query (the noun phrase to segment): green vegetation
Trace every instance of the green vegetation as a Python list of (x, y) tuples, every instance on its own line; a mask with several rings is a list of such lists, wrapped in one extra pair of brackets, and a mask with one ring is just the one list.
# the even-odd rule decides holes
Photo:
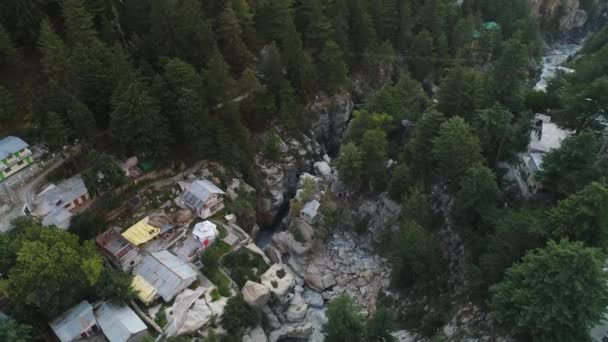
[(516, 334), (542, 341), (564, 341), (587, 340), (587, 330), (602, 318), (602, 312), (608, 304), (607, 276), (603, 269), (605, 257), (599, 250), (587, 247), (581, 243), (563, 240), (559, 242), (549, 242), (547, 247), (529, 252), (521, 262), (508, 270), (503, 281), (491, 288), (492, 296), (491, 305), (494, 316), (499, 322), (509, 324)]
[(226, 255), (223, 260), (223, 263), (232, 280), (236, 282), (239, 287), (243, 287), (248, 280), (258, 282), (260, 281), (260, 277), (269, 267), (260, 255), (250, 252), (246, 248), (242, 248), (239, 250)]
[(231, 250), (230, 246), (222, 241), (217, 241), (206, 249), (201, 256), (201, 261), (203, 265), (202, 273), (214, 284), (216, 285), (220, 294), (225, 297), (231, 296), (231, 283), (229, 278), (221, 272), (219, 261), (222, 256), (230, 252)]
[(258, 315), (255, 310), (246, 303), (241, 294), (230, 298), (227, 303), (222, 321), (222, 325), (229, 333), (231, 335), (235, 337), (240, 337), (244, 329), (255, 326), (259, 320)]
[[(542, 94), (531, 90), (529, 68), (539, 59), (542, 48), (539, 27), (553, 31), (561, 18), (533, 17), (529, 0), (466, 0), (457, 5), (451, 0), (222, 1), (100, 0), (28, 1), (9, 0), (0, 2), (0, 133), (21, 135), (29, 141), (46, 143), (53, 151), (78, 138), (87, 154), (85, 169), (79, 168), (90, 193), (99, 196), (94, 211), (75, 217), (69, 232), (57, 232), (20, 219), (14, 232), (0, 235), (0, 271), (7, 276), (0, 283), (16, 319), (36, 326), (92, 293), (122, 301), (130, 298), (125, 275), (108, 273), (89, 239), (102, 229), (104, 216), (134, 194), (142, 184), (131, 184), (116, 162), (132, 154), (161, 166), (204, 159), (216, 161), (256, 185), (255, 155), (259, 153), (275, 162), (281, 158), (278, 134), (301, 138), (318, 118), (308, 109), (320, 104), (334, 106), (331, 96), (351, 91), (358, 104), (345, 133), (335, 167), (350, 193), (377, 194), (387, 191), (390, 198), (402, 204), (400, 230), (386, 232), (381, 248), (392, 261), (394, 289), (417, 298), (401, 321), (430, 337), (445, 320), (455, 302), (487, 303), (504, 330), (540, 340), (576, 340), (601, 315), (607, 291), (599, 268), (600, 251), (606, 250), (606, 159), (602, 131), (608, 116), (608, 29), (587, 41), (583, 54), (568, 63), (577, 72), (556, 77)], [(548, 112), (557, 123), (575, 133), (545, 156), (538, 179), (543, 192), (526, 202), (512, 195), (500, 162), (513, 162), (528, 144), (532, 111)], [(341, 298), (330, 305), (327, 341), (387, 340), (391, 313), (381, 312), (366, 325), (350, 300)], [(450, 233), (462, 237), (464, 254), (445, 256), (465, 265), (464, 283), (445, 286), (452, 276), (442, 268), (445, 248), (437, 228), (450, 224)], [(205, 275), (218, 286), (218, 295), (229, 296), (231, 284), (217, 263), (230, 248), (220, 241), (209, 248), (201, 258)], [(327, 225), (345, 224), (367, 232), (370, 217), (349, 218), (338, 199), (325, 195), (321, 206)], [(255, 199), (244, 194), (228, 205), (245, 228), (255, 224)], [(239, 282), (254, 278), (258, 262), (237, 254), (226, 258)], [(231, 305), (233, 340), (254, 315), (236, 298)], [(293, 215), (312, 197), (311, 185), (306, 183), (299, 199), (292, 202)], [(591, 12), (597, 9), (593, 1), (585, 0), (580, 5)], [(452, 289), (466, 287), (455, 299)]]
[[(5, 291), (11, 301), (11, 312), (19, 319), (23, 319), (37, 326), (37, 320), (52, 318), (83, 299), (93, 296), (119, 302), (129, 301), (133, 296), (130, 286), (130, 276), (104, 268), (102, 256), (91, 241), (80, 242), (78, 236), (68, 232), (41, 226), (27, 218), (21, 218), (14, 222), (15, 229), (9, 233), (0, 235), (0, 245), (3, 252), (0, 258), (0, 266), (2, 273), (7, 274)], [(46, 284), (41, 288), (39, 284)]]
[(4, 341), (19, 342), (28, 342), (32, 340), (32, 330), (31, 326), (26, 325), (17, 323), (15, 320), (8, 318), (0, 318), (0, 340)]
[(347, 295), (342, 295), (332, 300), (329, 304), (327, 310), (327, 321), (323, 327), (323, 332), (326, 340), (330, 342), (365, 341), (395, 341), (395, 339), (391, 334), (395, 329), (395, 324), (394, 319), (388, 310), (380, 308), (367, 322), (362, 315), (360, 307)]

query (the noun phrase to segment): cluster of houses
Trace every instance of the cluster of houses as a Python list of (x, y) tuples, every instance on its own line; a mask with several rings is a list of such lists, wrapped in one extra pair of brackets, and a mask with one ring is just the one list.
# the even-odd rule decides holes
[[(173, 241), (183, 239), (183, 235), (177, 234), (174, 223), (165, 215), (151, 215), (143, 218), (124, 231), (117, 227), (112, 227), (96, 237), (95, 241), (98, 248), (114, 267), (133, 274), (132, 287), (137, 294), (138, 301), (147, 307), (159, 302), (170, 303), (182, 292), (199, 279), (200, 274), (187, 255), (180, 256), (171, 252), (166, 243), (159, 243), (160, 239)], [(73, 341), (90, 336), (99, 336), (101, 332), (109, 342), (137, 341), (148, 329), (141, 319), (129, 306), (119, 306), (109, 303), (92, 304), (83, 301), (49, 323), (51, 328), (62, 342)], [(196, 224), (185, 240), (194, 241), (194, 254), (198, 255), (212, 244), (219, 236), (217, 225), (207, 219), (223, 209), (223, 191), (210, 181), (204, 179), (180, 184), (184, 190), (177, 200), (178, 204), (196, 214), (202, 221)], [(49, 194), (58, 185), (41, 194), (45, 204), (53, 204), (49, 212), (82, 208), (82, 204), (75, 205), (76, 198), (84, 199), (89, 197), (74, 197), (79, 193), (72, 191), (70, 197), (59, 197)], [(65, 207), (68, 202), (71, 206)]]

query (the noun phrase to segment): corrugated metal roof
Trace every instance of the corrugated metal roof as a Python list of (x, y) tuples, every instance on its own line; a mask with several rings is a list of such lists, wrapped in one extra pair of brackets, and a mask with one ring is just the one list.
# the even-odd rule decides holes
[(8, 136), (0, 140), (0, 160), (7, 158), (8, 155), (19, 151), (29, 146), (26, 142), (21, 139), (17, 137), (12, 136)]
[(143, 261), (135, 267), (134, 274), (139, 275), (157, 290), (159, 295), (166, 301), (170, 301), (175, 295), (194, 282), (198, 274), (192, 267), (169, 252), (165, 250), (160, 252), (152, 253), (144, 257)]
[(194, 195), (199, 199), (204, 202), (208, 199), (211, 194), (224, 194), (226, 193), (210, 181), (206, 179), (197, 180), (192, 183), (188, 188), (188, 192), (192, 193)]
[(149, 224), (149, 217), (145, 217), (145, 218), (141, 220), (121, 234), (128, 240), (133, 244), (137, 246), (142, 244), (152, 239), (157, 236), (160, 232), (160, 228), (157, 228)]
[(60, 340), (63, 342), (69, 342), (81, 337), (82, 333), (87, 331), (97, 323), (96, 319), (93, 313), (93, 309), (90, 303), (86, 301), (82, 301), (77, 305), (73, 307), (49, 323), (52, 329)]
[(138, 295), (139, 299), (146, 304), (151, 303), (155, 298), (157, 294), (157, 290), (149, 283), (145, 279), (139, 275), (135, 275), (132, 281), (131, 285)]
[(148, 328), (132, 309), (127, 306), (118, 306), (112, 303), (104, 302), (96, 311), (97, 320), (99, 325), (107, 339), (111, 342), (126, 342), (133, 336), (147, 329)]
[(41, 193), (38, 206), (36, 209), (37, 214), (42, 215), (46, 215), (54, 210), (58, 207), (62, 207), (67, 204), (71, 203), (80, 198), (84, 195), (89, 194), (82, 177), (78, 174), (68, 179), (64, 180), (55, 186), (48, 187), (46, 190)]

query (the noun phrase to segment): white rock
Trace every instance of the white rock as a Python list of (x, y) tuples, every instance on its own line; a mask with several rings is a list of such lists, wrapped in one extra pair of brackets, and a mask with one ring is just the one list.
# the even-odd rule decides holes
[(252, 281), (247, 281), (242, 290), (243, 297), (246, 302), (253, 307), (260, 308), (266, 305), (270, 299), (270, 291), (268, 287), (262, 284), (257, 283)]
[(303, 321), (306, 314), (308, 308), (308, 304), (303, 300), (302, 296), (297, 292), (290, 302), (287, 310), (285, 316), (288, 322), (293, 322), (291, 323), (299, 322)]
[(331, 177), (331, 173), (332, 171), (330, 166), (327, 162), (323, 161), (318, 161), (314, 163), (314, 167), (317, 174), (327, 179)]
[(253, 329), (252, 329), (242, 337), (242, 342), (266, 342), (268, 341), (268, 337), (266, 335), (264, 331), (261, 326), (257, 326)]
[(269, 338), (269, 342), (275, 342), (287, 338), (307, 338), (312, 334), (313, 328), (311, 323), (307, 322), (303, 324), (290, 324), (284, 325), (280, 328), (270, 333)]
[(264, 285), (274, 294), (280, 299), (284, 299), (288, 292), (295, 286), (295, 282), (294, 277), (289, 270), (282, 265), (278, 264), (273, 264), (261, 277), (261, 283)]

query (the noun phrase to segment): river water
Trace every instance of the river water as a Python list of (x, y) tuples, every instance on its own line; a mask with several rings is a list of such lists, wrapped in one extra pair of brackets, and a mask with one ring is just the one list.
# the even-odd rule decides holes
[(576, 54), (583, 46), (585, 39), (584, 38), (577, 42), (556, 43), (549, 47), (542, 59), (542, 71), (539, 79), (534, 88), (536, 90), (545, 91), (549, 81), (555, 77), (559, 71), (569, 73), (574, 71), (563, 66), (563, 65), (568, 59)]

